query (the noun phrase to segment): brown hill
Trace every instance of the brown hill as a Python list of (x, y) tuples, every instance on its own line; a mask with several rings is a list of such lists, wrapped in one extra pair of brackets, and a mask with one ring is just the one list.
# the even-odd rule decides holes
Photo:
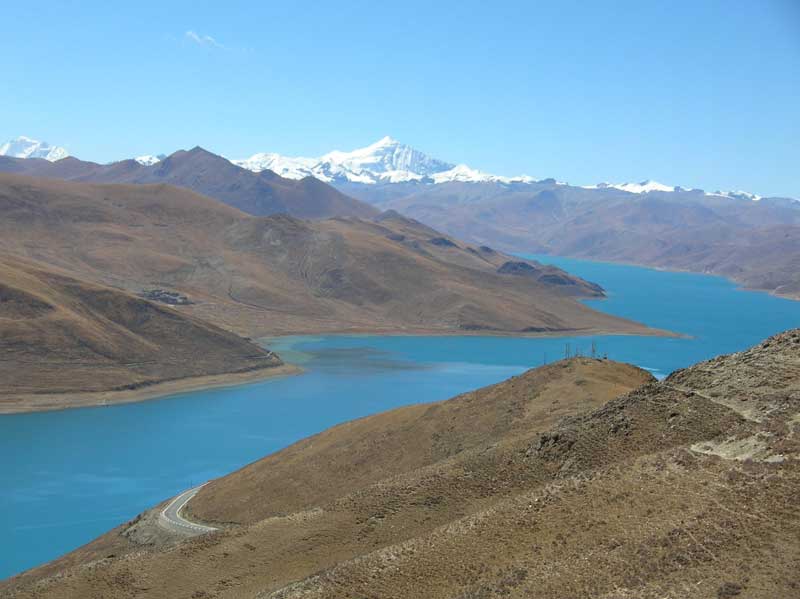
[(530, 184), (482, 184), (450, 183), (438, 185), (404, 185), (372, 186), (352, 184), (341, 186), (344, 191), (383, 208), (393, 208), (452, 235), (479, 244), (489, 244), (508, 251), (542, 253), (630, 263), (724, 275), (748, 287), (795, 298), (800, 296), (800, 202), (782, 198), (766, 198), (756, 202), (749, 199), (708, 195), (699, 190), (632, 194), (612, 188), (587, 189), (560, 184), (551, 180)]
[(410, 406), (346, 423), (304, 440), (205, 487), (192, 501), (192, 514), (203, 521), (251, 523), (273, 516), (286, 514), (320, 505), (385, 478), (431, 465), (474, 448), (551, 428), (563, 417), (598, 407), (617, 396), (654, 379), (649, 373), (630, 365), (590, 360), (575, 360), (533, 370), (511, 380), (448, 400), (431, 404)]
[(0, 381), (0, 411), (12, 411), (21, 407), (41, 409), (95, 403), (106, 398), (99, 392), (118, 391), (123, 399), (129, 396), (123, 392), (147, 389), (158, 383), (172, 382), (208, 384), (214, 375), (256, 374), (283, 372), (280, 359), (258, 346), (231, 333), (165, 306), (161, 306), (111, 288), (77, 280), (64, 272), (12, 256), (0, 254)]
[(160, 162), (150, 166), (141, 165), (132, 159), (106, 165), (83, 161), (70, 157), (54, 162), (43, 160), (0, 157), (0, 171), (35, 176), (87, 182), (137, 184), (153, 184), (164, 183), (186, 188), (218, 200), (253, 215), (287, 214), (300, 218), (326, 218), (334, 216), (371, 217), (379, 212), (371, 206), (347, 196), (328, 185), (310, 177), (299, 181), (283, 178), (270, 171), (255, 173), (239, 167), (219, 156), (198, 147), (188, 151), (177, 151)]
[(446, 237), (409, 220), (388, 215), (379, 222), (350, 219), (302, 221), (286, 216), (254, 217), (186, 190), (163, 185), (93, 185), (7, 175), (0, 175), (0, 250), (68, 270), (79, 278), (127, 290), (135, 294), (161, 289), (184, 295), (190, 304), (181, 307), (181, 312), (198, 316), (225, 328), (252, 336), (278, 333), (359, 330), (365, 331), (498, 332), (602, 331), (634, 333), (654, 332), (640, 325), (590, 310), (576, 298), (602, 296), (600, 288), (556, 269), (513, 258), (487, 248), (476, 248)]
[[(239, 522), (211, 535), (169, 544), (144, 534), (148, 515), (51, 564), (5, 583), (1, 590), (7, 597), (216, 597), (300, 598), (375, 597), (481, 598), (486, 597), (797, 597), (800, 519), (794, 504), (800, 478), (800, 329), (779, 335), (746, 352), (725, 356), (678, 372), (661, 382), (649, 382), (646, 374), (624, 365), (580, 358), (552, 364), (496, 386), (438, 404), (405, 408), (337, 427), (213, 483), (192, 501), (191, 513), (215, 514)], [(601, 406), (604, 399), (644, 381), (644, 385)], [(271, 468), (283, 469), (284, 477), (271, 474)], [(310, 469), (308, 478), (291, 470)]]

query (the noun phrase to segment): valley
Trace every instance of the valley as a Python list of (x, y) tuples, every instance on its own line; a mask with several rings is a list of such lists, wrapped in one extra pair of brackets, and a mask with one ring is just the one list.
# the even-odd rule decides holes
[(184, 2), (90, 3), (47, 1), (6, 3), (0, 27), (6, 57), (0, 143), (0, 599), (800, 599), (800, 181), (795, 174), (800, 123), (798, 9), (792, 2), (591, 3), (525, 2), (314, 3)]
[[(607, 298), (588, 301), (597, 309), (685, 334), (680, 337), (607, 335), (562, 337), (358, 335), (280, 337), (260, 340), (289, 364), (303, 369), (303, 375), (180, 394), (162, 400), (90, 409), (5, 415), (0, 420), (0, 453), (17, 456), (4, 470), (2, 481), (12, 492), (0, 497), (0, 510), (10, 518), (3, 535), (16, 551), (3, 562), (2, 578), (64, 554), (171, 497), (205, 481), (225, 475), (253, 461), (341, 422), (412, 404), (435, 402), (516, 376), (530, 368), (559, 360), (568, 346), (573, 353), (604, 355), (615, 361), (636, 364), (661, 379), (673, 371), (724, 353), (742, 350), (774, 332), (800, 322), (800, 304), (764, 294), (743, 292), (721, 278), (560, 258), (554, 263), (581, 277), (599, 282), (607, 291)], [(709, 312), (695, 300), (700, 296), (716, 309)]]
[(567, 256), (723, 275), (750, 289), (761, 290), (797, 300), (800, 295), (800, 201), (786, 197), (764, 197), (745, 191), (707, 191), (646, 181), (640, 183), (573, 185), (550, 178), (493, 175), (464, 165), (440, 160), (387, 136), (368, 146), (348, 152), (335, 150), (317, 158), (291, 157), (265, 151), (245, 159), (228, 160), (199, 148), (138, 162), (133, 159), (101, 165), (69, 157), (63, 148), (42, 151), (40, 142), (14, 140), (6, 146), (20, 145), (17, 155), (43, 156), (29, 159), (0, 156), (0, 171), (81, 181), (125, 183), (168, 183), (189, 188), (256, 215), (285, 212), (305, 219), (338, 216), (374, 217), (380, 210), (391, 209), (476, 246), (486, 245), (511, 253), (524, 252)]
[[(0, 396), (0, 412), (65, 407), (158, 395), (155, 384), (169, 383), (165, 392), (221, 381), (204, 378), (232, 374), (230, 381), (252, 379), (261, 365), (280, 366), (280, 358), (247, 340), (264, 335), (333, 332), (463, 334), (668, 333), (590, 309), (579, 299), (604, 296), (601, 288), (554, 267), (516, 258), (488, 248), (468, 245), (391, 211), (370, 219), (347, 217), (305, 221), (286, 215), (258, 217), (190, 191), (166, 185), (100, 185), (0, 174), (0, 255), (4, 260), (0, 351), (8, 377)], [(269, 374), (285, 374), (293, 369), (283, 366)]]

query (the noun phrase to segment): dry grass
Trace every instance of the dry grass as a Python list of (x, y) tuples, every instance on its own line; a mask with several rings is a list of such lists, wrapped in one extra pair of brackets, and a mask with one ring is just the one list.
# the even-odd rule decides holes
[[(437, 404), (407, 408), (336, 427), (216, 482), (191, 506), (194, 511), (245, 522), (209, 536), (159, 548), (136, 545), (115, 531), (61, 561), (5, 584), (8, 597), (142, 597), (375, 598), (606, 597), (799, 597), (800, 517), (794, 503), (800, 481), (800, 441), (796, 432), (800, 398), (800, 331), (792, 331), (752, 350), (722, 359), (714, 373), (737, 383), (736, 393), (748, 396), (764, 417), (756, 421), (703, 393), (709, 362), (681, 372), (682, 391), (669, 384), (648, 382), (648, 375), (627, 366), (585, 359), (555, 364), (486, 389)], [(780, 462), (728, 459), (690, 449), (700, 443), (759, 435), (769, 452), (786, 457)], [(748, 367), (754, 360), (771, 370), (769, 381), (748, 377)], [(601, 406), (605, 398), (644, 382), (640, 387)]]
[[(378, 223), (351, 218), (304, 222), (287, 216), (253, 217), (189, 191), (167, 186), (88, 185), (0, 174), (0, 250), (58, 267), (80, 278), (137, 293), (157, 286), (179, 291), (195, 303), (181, 309), (235, 332), (252, 336), (292, 332), (360, 330), (384, 331), (493, 332), (603, 331), (625, 333), (655, 333), (644, 326), (590, 310), (575, 298), (598, 295), (596, 287), (548, 266), (535, 269), (530, 276), (501, 275), (497, 271), (509, 256), (482, 252), (470, 246), (443, 247), (431, 242), (434, 231), (402, 218), (385, 218)], [(555, 274), (565, 275), (561, 285), (546, 282)]]
[(60, 271), (22, 259), (0, 254), (0, 330), (2, 334), (0, 341), (0, 402), (4, 411), (12, 402), (16, 408), (38, 406), (41, 402), (60, 407), (57, 397), (79, 392), (88, 394), (104, 391), (134, 392), (149, 388), (156, 383), (231, 373), (250, 373), (280, 366), (281, 361), (257, 345), (231, 333), (165, 306), (157, 305), (108, 287), (79, 281)]

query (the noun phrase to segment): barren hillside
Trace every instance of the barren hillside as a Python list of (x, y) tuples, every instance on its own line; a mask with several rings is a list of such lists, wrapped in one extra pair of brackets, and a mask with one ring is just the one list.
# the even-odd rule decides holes
[(749, 288), (764, 290), (792, 298), (800, 298), (800, 202), (785, 198), (764, 198), (758, 201), (740, 197), (726, 197), (705, 194), (700, 190), (682, 190), (636, 194), (609, 187), (588, 189), (545, 180), (533, 184), (449, 183), (438, 185), (341, 185), (343, 191), (384, 208), (393, 208), (452, 235), (475, 243), (492, 245), (507, 251), (542, 253), (719, 274), (730, 278)]
[(94, 185), (0, 174), (0, 250), (61, 268), (79, 277), (139, 294), (161, 290), (180, 294), (188, 300), (179, 310), (248, 336), (293, 332), (347, 331), (396, 331), (537, 333), (563, 331), (639, 333), (653, 332), (640, 325), (597, 312), (584, 306), (577, 298), (602, 296), (602, 290), (561, 270), (515, 259), (495, 251), (465, 244), (391, 213), (376, 222), (358, 219), (298, 220), (288, 216), (254, 217), (186, 190), (164, 185)]
[(495, 386), (437, 404), (405, 408), (336, 427), (214, 482), (190, 504), (190, 516), (225, 519), (221, 532), (172, 544), (145, 533), (147, 514), (58, 561), (6, 582), (0, 592), (14, 598), (175, 597), (341, 598), (627, 597), (798, 597), (800, 518), (794, 505), (800, 477), (800, 329), (775, 336), (750, 350), (702, 363), (654, 383), (646, 373), (624, 365), (583, 358), (551, 364)]
[(192, 380), (211, 382), (209, 378), (218, 375), (261, 375), (287, 372), (279, 358), (252, 342), (165, 305), (159, 305), (111, 288), (75, 279), (63, 271), (0, 253), (0, 413), (25, 408), (40, 409), (99, 403), (108, 398), (100, 392), (121, 392), (111, 399), (125, 399), (126, 393), (147, 389), (158, 383)]

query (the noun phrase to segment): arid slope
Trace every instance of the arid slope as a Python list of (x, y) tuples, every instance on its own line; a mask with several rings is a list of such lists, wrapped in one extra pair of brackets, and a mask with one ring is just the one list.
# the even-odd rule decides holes
[(304, 440), (205, 487), (192, 501), (191, 512), (201, 520), (246, 523), (319, 505), (389, 476), (418, 469), (447, 459), (469, 449), (550, 428), (565, 416), (598, 407), (613, 398), (653, 379), (648, 372), (626, 364), (589, 360), (575, 360), (529, 371), (520, 377), (442, 402), (410, 406), (346, 423)]
[[(555, 363), (493, 387), (438, 404), (406, 408), (337, 427), (213, 483), (190, 505), (192, 514), (243, 522), (208, 536), (166, 545), (140, 533), (146, 518), (112, 532), (59, 561), (5, 583), (0, 592), (15, 598), (173, 597), (344, 598), (603, 597), (607, 598), (798, 597), (800, 518), (794, 502), (800, 483), (800, 329), (771, 338), (751, 350), (705, 362), (654, 383), (646, 373), (619, 364), (583, 358)], [(645, 382), (639, 387), (601, 406), (606, 398)], [(309, 470), (312, 475), (290, 474), (291, 469)]]
[(64, 272), (0, 253), (0, 411), (6, 411), (26, 402), (37, 409), (59, 406), (58, 395), (75, 393), (91, 395), (98, 392), (136, 390), (167, 381), (224, 374), (251, 372), (281, 366), (281, 360), (254, 343), (166, 306), (158, 305), (111, 288), (77, 280)]
[(342, 186), (345, 191), (384, 208), (393, 208), (447, 233), (474, 243), (491, 245), (507, 251), (544, 253), (718, 274), (728, 277), (749, 288), (765, 290), (788, 297), (800, 298), (800, 202), (784, 198), (765, 198), (759, 201), (708, 195), (699, 190), (634, 194), (611, 188), (588, 189), (562, 184), (550, 180), (531, 184), (483, 184), (451, 183), (436, 185)]
[(6, 175), (0, 175), (0, 250), (61, 268), (79, 278), (138, 293), (160, 288), (186, 295), (190, 303), (180, 310), (247, 336), (292, 332), (355, 331), (507, 332), (528, 333), (563, 331), (651, 332), (643, 326), (588, 309), (577, 298), (602, 296), (600, 288), (557, 269), (515, 259), (489, 249), (466, 245), (393, 213), (386, 214), (377, 221), (338, 218), (321, 221), (301, 221), (288, 216), (255, 217), (186, 190), (164, 185), (97, 185)]

